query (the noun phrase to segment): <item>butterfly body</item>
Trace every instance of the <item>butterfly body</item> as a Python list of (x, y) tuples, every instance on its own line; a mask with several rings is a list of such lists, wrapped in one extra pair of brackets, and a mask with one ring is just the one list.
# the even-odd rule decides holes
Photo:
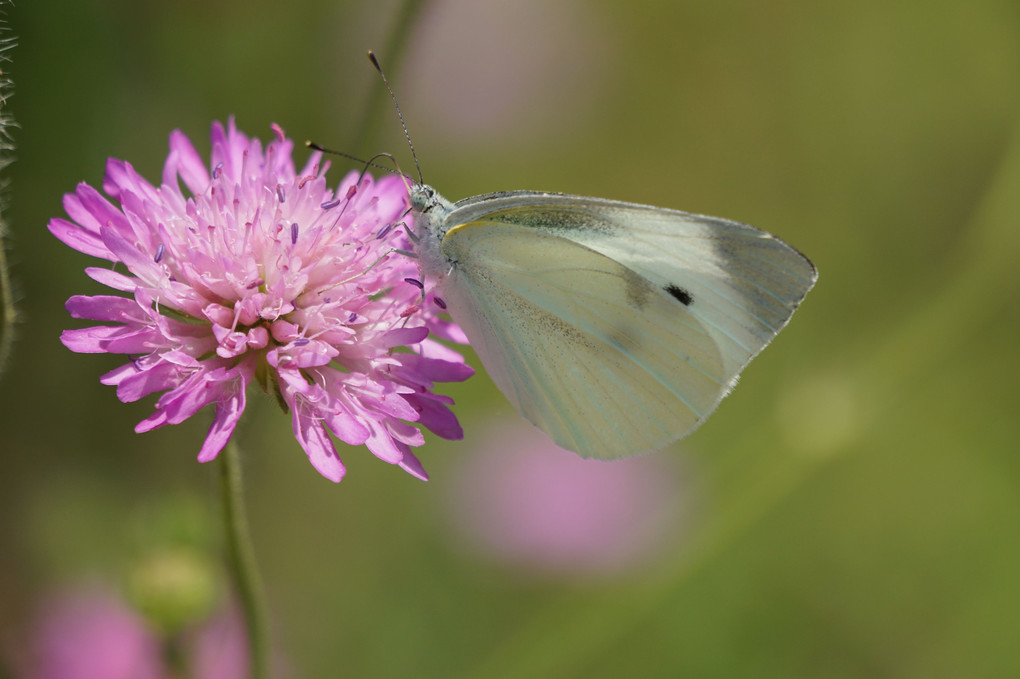
[(785, 325), (818, 276), (812, 263), (796, 250), (762, 230), (727, 220), (619, 201), (551, 193), (517, 191), (480, 195), (451, 204), (428, 185), (416, 185), (410, 192), (417, 252), (424, 279), (435, 284), (451, 315), (463, 329), (490, 376), (519, 412), (564, 447), (587, 457), (616, 458), (658, 449), (690, 433), (711, 413), (736, 382), (741, 370)]

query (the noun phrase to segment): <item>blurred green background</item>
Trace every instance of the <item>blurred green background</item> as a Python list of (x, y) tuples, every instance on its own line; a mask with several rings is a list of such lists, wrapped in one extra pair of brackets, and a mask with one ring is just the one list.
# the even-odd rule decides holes
[(0, 642), (14, 645), (42, 592), (87, 576), (120, 582), (153, 531), (146, 519), (179, 505), (207, 535), (214, 557), (219, 539), (217, 465), (194, 462), (207, 423), (193, 422), (137, 436), (131, 428), (151, 411), (152, 400), (124, 406), (97, 378), (120, 363), (115, 356), (75, 356), (58, 342), (69, 295), (101, 290), (81, 272), (93, 260), (58, 243), (44, 227), (79, 180), (100, 186), (106, 157), (125, 158), (153, 182), (159, 179), (169, 131), (180, 127), (207, 153), (209, 122), (235, 114), (241, 130), (268, 139), (274, 121), (294, 137), (362, 153), (389, 150), (411, 166), (401, 131), (387, 104), (365, 113), (381, 87), (363, 52), (376, 49), (400, 96), (426, 180), (452, 200), (500, 189), (546, 189), (648, 203), (747, 221), (781, 236), (814, 259), (821, 279), (785, 332), (745, 373), (741, 384), (701, 431), (659, 456), (682, 480), (684, 520), (655, 557), (615, 575), (570, 577), (515, 568), (467, 547), (451, 524), (452, 478), (486, 440), (486, 422), (513, 415), (484, 375), (450, 389), (468, 435), (463, 442), (432, 441), (420, 454), (433, 479), (422, 484), (357, 448), (342, 451), (349, 475), (337, 486), (315, 473), (270, 399), (254, 396), (241, 436), (254, 537), (269, 591), (276, 645), (296, 677), (1020, 676), (1020, 424), (1018, 395), (1020, 319), (1020, 6), (1014, 1), (817, 3), (804, 1), (578, 2), (436, 0), (421, 7), (398, 51), (389, 41), (401, 4), (333, 0), (176, 2), (21, 2), (7, 12), (20, 46), (13, 52), (17, 162), (9, 169), (8, 247), (21, 317), (12, 358), (0, 380)]

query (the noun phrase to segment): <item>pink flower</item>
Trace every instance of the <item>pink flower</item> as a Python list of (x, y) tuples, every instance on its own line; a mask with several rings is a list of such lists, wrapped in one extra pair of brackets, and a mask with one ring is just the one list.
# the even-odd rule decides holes
[[(249, 666), (248, 643), (240, 613), (236, 610), (225, 610), (207, 621), (188, 636), (186, 646), (192, 676), (196, 679), (244, 679), (250, 676)], [(280, 658), (274, 657), (271, 665), (278, 671), (283, 663)], [(273, 676), (279, 677), (284, 672), (274, 671)]]
[[(17, 675), (26, 679), (167, 679), (181, 675), (168, 668), (165, 646), (174, 646), (177, 661), (187, 667), (186, 676), (196, 679), (242, 679), (249, 676), (248, 647), (240, 614), (232, 608), (226, 608), (201, 624), (190, 626), (177, 638), (161, 639), (142, 617), (105, 588), (92, 586), (55, 593), (48, 598), (29, 630), (28, 655), (21, 658)], [(273, 658), (278, 670), (285, 663), (279, 658)]]
[(507, 425), (490, 427), (480, 438), (485, 441), (464, 464), (453, 482), (452, 519), (470, 548), (513, 567), (551, 575), (607, 575), (621, 572), (652, 557), (681, 533), (677, 523), (686, 504), (676, 476), (661, 458), (650, 456), (610, 461), (585, 459), (559, 448), (537, 429)]
[(138, 432), (185, 421), (206, 405), (215, 404), (215, 417), (198, 457), (201, 462), (213, 460), (231, 436), (244, 409), (246, 388), (253, 380), (278, 397), (292, 413), (294, 433), (318, 472), (338, 482), (346, 472), (329, 434), (351, 445), (366, 445), (373, 454), (424, 480), (428, 476), (410, 449), (425, 442), (418, 424), (445, 438), (458, 439), (463, 433), (449, 407), (453, 399), (432, 392), (435, 382), (464, 380), (473, 373), (460, 355), (429, 336), (464, 343), (460, 329), (442, 320), (433, 297), (422, 293), (416, 262), (399, 252), (411, 249), (400, 220), (407, 207), (407, 194), (401, 177), (346, 176), (335, 192), (328, 189), (317, 152), (297, 174), (291, 155), (293, 143), (274, 125), (275, 139), (265, 147), (239, 132), (231, 119), (226, 130), (218, 123), (212, 124), (211, 174), (185, 134), (174, 130), (159, 188), (142, 179), (127, 162), (109, 159), (103, 188), (116, 204), (83, 182), (63, 202), (71, 221), (53, 218), (48, 225), (53, 235), (78, 251), (124, 265), (126, 274), (111, 268), (87, 268), (86, 273), (100, 283), (130, 295), (74, 296), (65, 305), (72, 316), (112, 324), (65, 331), (60, 339), (74, 352), (128, 354), (130, 361), (102, 377), (125, 403), (161, 391), (154, 413), (135, 427)]
[(161, 679), (164, 675), (160, 644), (156, 636), (146, 625), (143, 619), (113, 596), (101, 589), (74, 592), (54, 597), (44, 608), (32, 631), (30, 668), (24, 676), (34, 679)]

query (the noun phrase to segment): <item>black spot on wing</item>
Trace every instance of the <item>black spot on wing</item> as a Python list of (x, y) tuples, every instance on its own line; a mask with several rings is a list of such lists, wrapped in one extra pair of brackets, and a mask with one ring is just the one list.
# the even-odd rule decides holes
[(692, 295), (686, 290), (674, 284), (669, 284), (663, 289), (685, 306), (690, 306), (693, 301)]

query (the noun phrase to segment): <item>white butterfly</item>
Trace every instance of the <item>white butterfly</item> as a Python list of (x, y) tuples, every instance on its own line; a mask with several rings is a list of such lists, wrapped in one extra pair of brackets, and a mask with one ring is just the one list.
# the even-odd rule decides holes
[(494, 382), (523, 416), (547, 433), (559, 445), (587, 457), (615, 458), (656, 450), (690, 433), (707, 418), (736, 383), (740, 372), (781, 330), (818, 277), (813, 263), (786, 243), (754, 227), (723, 219), (604, 199), (524, 191), (488, 194), (450, 203), (429, 186), (417, 183), (410, 191), (417, 253), (424, 278), (435, 284), (453, 319), (461, 326)]

